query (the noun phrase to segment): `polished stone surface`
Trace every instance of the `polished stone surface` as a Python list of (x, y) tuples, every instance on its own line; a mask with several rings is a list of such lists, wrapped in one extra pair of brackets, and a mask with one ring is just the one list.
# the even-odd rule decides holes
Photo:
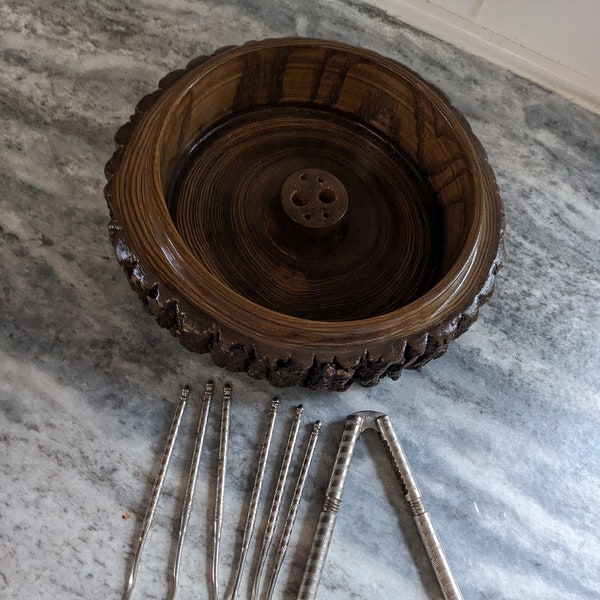
[[(411, 372), (371, 389), (355, 387), (341, 395), (282, 389), (282, 402), (265, 489), (271, 493), (293, 407), (305, 405), (302, 445), (315, 418), (325, 423), (308, 486), (276, 596), (294, 598), (345, 416), (357, 410), (382, 410), (392, 416), (465, 599), (599, 599), (600, 515), (599, 410), (600, 118), (522, 79), (401, 24), (359, 2), (342, 0), (115, 1), (64, 3), (5, 0), (0, 9), (0, 597), (22, 599), (119, 598), (181, 384), (191, 383), (196, 398), (207, 378), (233, 383), (232, 425), (220, 577), (222, 590), (230, 580), (260, 439), (273, 390), (266, 383), (218, 370), (207, 357), (189, 354), (145, 314), (118, 267), (107, 238), (103, 167), (113, 150), (112, 135), (141, 96), (154, 89), (160, 76), (217, 47), (267, 36), (298, 35), (332, 38), (371, 48), (403, 62), (443, 89), (468, 119), (489, 154), (506, 206), (506, 261), (494, 297), (472, 329), (420, 373)], [(357, 447), (319, 598), (440, 598), (435, 581), (378, 439), (367, 434)], [(163, 598), (197, 406), (195, 400), (187, 411), (139, 575), (136, 598)], [(207, 597), (218, 420), (218, 401), (210, 425), (183, 563), (180, 597)]]

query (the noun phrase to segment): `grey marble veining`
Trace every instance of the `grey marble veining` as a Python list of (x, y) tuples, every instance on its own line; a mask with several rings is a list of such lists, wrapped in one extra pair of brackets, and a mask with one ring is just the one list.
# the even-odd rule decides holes
[[(288, 599), (295, 595), (345, 416), (360, 409), (381, 410), (391, 415), (466, 599), (600, 599), (600, 426), (599, 389), (600, 117), (522, 79), (397, 22), (380, 11), (355, 1), (115, 1), (63, 3), (5, 0), (0, 13), (0, 597), (22, 599), (121, 598), (129, 560), (181, 385), (189, 382), (198, 394), (207, 378), (233, 382), (231, 461), (228, 471), (221, 587), (226, 586), (240, 536), (261, 436), (273, 390), (266, 383), (219, 371), (207, 357), (189, 354), (145, 315), (117, 265), (107, 238), (103, 167), (113, 150), (112, 136), (141, 96), (153, 90), (162, 75), (217, 47), (268, 36), (301, 35), (336, 39), (367, 47), (403, 62), (443, 89), (467, 118), (489, 154), (505, 202), (507, 259), (493, 298), (474, 327), (420, 373), (405, 373), (398, 382), (385, 381), (374, 389), (354, 388), (342, 395), (287, 389), (279, 392), (282, 400), (265, 489), (272, 490), (290, 416), (297, 403), (306, 407), (300, 443), (305, 444), (312, 420), (323, 419), (324, 427), (277, 594)], [(319, 598), (440, 598), (433, 576), (378, 440), (366, 435), (357, 448)], [(140, 571), (136, 598), (165, 598), (167, 570), (198, 403), (190, 404)], [(207, 597), (211, 516), (208, 498), (214, 493), (218, 419), (211, 419), (182, 569), (181, 597)]]

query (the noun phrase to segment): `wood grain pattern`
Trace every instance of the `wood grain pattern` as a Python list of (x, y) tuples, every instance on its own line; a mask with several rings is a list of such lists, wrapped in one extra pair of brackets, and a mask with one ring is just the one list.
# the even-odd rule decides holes
[[(117, 150), (106, 167), (106, 197), (111, 213), (110, 233), (118, 259), (148, 311), (190, 350), (210, 353), (217, 364), (283, 385), (344, 390), (354, 381), (371, 386), (387, 375), (396, 379), (403, 368), (418, 368), (437, 356), (477, 318), (479, 308), (489, 297), (501, 262), (503, 214), (495, 180), (482, 147), (444, 95), (402, 65), (368, 51), (333, 42), (294, 38), (254, 42), (199, 58), (160, 81), (159, 90), (141, 100), (130, 122), (116, 133)], [(304, 170), (325, 172), (323, 212), (310, 214), (323, 220), (323, 227), (305, 226), (285, 212), (281, 193), (287, 178)], [(329, 228), (327, 207), (342, 191), (347, 192), (347, 207)], [(298, 207), (309, 200), (298, 195)]]

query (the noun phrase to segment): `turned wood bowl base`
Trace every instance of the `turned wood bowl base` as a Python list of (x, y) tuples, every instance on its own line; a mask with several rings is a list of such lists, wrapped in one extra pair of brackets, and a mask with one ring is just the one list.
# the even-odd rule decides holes
[(191, 351), (210, 352), (216, 364), (268, 380), (276, 386), (298, 385), (341, 391), (355, 382), (374, 386), (383, 376), (397, 378), (403, 368), (417, 368), (444, 352), (449, 342), (467, 329), (490, 294), (501, 259), (503, 216), (496, 184), (484, 152), (465, 121), (441, 93), (401, 65), (370, 52), (338, 43), (294, 38), (251, 43), (198, 59), (161, 80), (158, 91), (142, 99), (129, 123), (116, 132), (117, 150), (106, 168), (108, 182), (105, 192), (112, 219), (109, 228), (118, 259), (147, 309)]

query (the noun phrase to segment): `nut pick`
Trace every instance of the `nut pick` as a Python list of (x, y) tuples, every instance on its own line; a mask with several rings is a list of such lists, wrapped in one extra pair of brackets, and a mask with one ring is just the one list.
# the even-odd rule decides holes
[(174, 600), (178, 589), (180, 562), (186, 533), (191, 513), (198, 474), (198, 469), (200, 461), (201, 455), (214, 388), (214, 382), (211, 380), (206, 383), (203, 400), (195, 436), (193, 452), (189, 470), (179, 527), (176, 553), (172, 573), (171, 587), (170, 592), (169, 599)]
[(225, 483), (229, 437), (230, 406), (232, 389), (230, 384), (224, 384), (221, 412), (220, 437), (217, 473), (217, 479), (215, 497), (215, 504), (213, 538), (213, 555), (211, 589), (211, 599), (218, 600), (219, 596), (219, 583), (218, 578), (219, 564), (220, 542), (223, 523), (223, 514)]
[(141, 555), (149, 533), (162, 489), (167, 470), (171, 457), (175, 440), (177, 436), (190, 391), (189, 386), (185, 386), (182, 391), (180, 397), (167, 439), (157, 477), (153, 486), (149, 503), (143, 521), (140, 534), (123, 598), (123, 600), (130, 600), (134, 591)]
[(313, 457), (319, 431), (321, 427), (321, 422), (317, 420), (314, 424), (307, 446), (294, 491), (284, 526), (280, 542), (277, 551), (267, 593), (266, 600), (272, 599), (277, 579), (286, 554), (301, 499), (305, 485), (307, 476)]

